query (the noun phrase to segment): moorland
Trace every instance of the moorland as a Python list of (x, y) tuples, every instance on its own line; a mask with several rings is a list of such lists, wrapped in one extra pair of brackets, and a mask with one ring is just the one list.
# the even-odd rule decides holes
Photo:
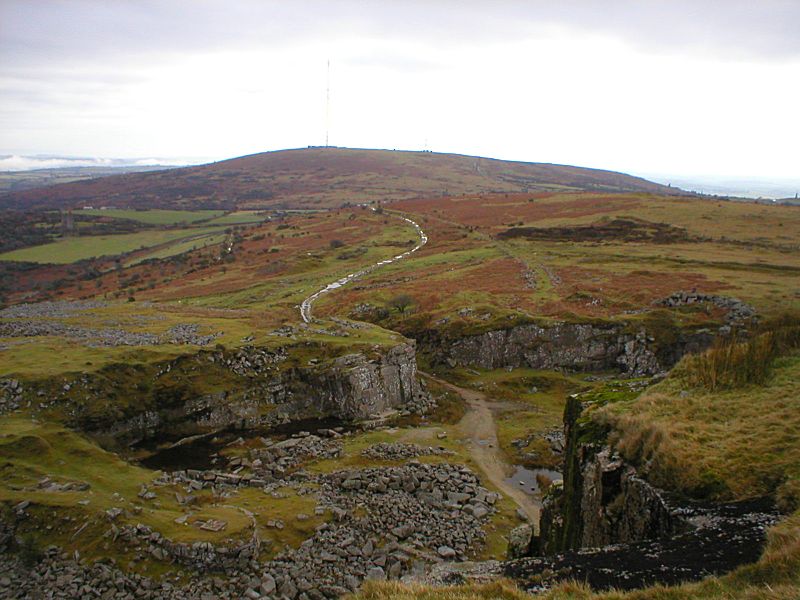
[[(536, 592), (550, 598), (789, 598), (800, 594), (798, 367), (800, 363), (800, 207), (752, 203), (690, 194), (615, 172), (428, 153), (313, 148), (255, 155), (197, 167), (110, 176), (0, 195), (0, 302), (0, 544), (3, 548), (0, 593), (17, 598), (47, 590), (89, 597), (206, 597), (522, 598)], [(299, 312), (303, 301), (336, 281), (346, 281), (314, 299), (310, 320)], [(674, 558), (674, 544), (686, 549), (687, 565)]]

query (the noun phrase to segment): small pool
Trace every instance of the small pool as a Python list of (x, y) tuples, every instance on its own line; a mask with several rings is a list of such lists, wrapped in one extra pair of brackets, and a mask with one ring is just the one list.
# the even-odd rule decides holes
[(164, 438), (148, 440), (138, 446), (147, 454), (138, 461), (142, 466), (155, 470), (171, 471), (188, 469), (207, 470), (217, 466), (218, 452), (224, 448), (231, 442), (241, 437), (246, 440), (262, 436), (277, 440), (282, 440), (302, 431), (315, 432), (320, 429), (331, 429), (340, 427), (347, 431), (354, 430), (354, 425), (332, 418), (304, 419), (266, 429), (237, 430), (231, 429), (199, 438), (179, 446), (170, 446)]
[(522, 466), (516, 465), (515, 470), (511, 477), (507, 478), (505, 482), (529, 494), (540, 498), (542, 494), (537, 476), (548, 479), (551, 481), (562, 480), (563, 476), (560, 472), (547, 469), (529, 469)]

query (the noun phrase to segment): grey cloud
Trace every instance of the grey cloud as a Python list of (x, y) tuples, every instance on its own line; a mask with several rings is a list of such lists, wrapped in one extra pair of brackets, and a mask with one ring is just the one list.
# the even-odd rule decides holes
[(283, 46), (344, 37), (361, 37), (422, 41), (434, 45), (469, 45), (535, 37), (554, 25), (612, 36), (647, 50), (770, 60), (800, 57), (800, 3), (790, 0), (571, 0), (497, 1), (414, 0), (402, 2), (360, 2), (352, 0), (304, 1), (156, 1), (92, 0), (54, 1), (4, 0), (0, 6), (0, 58), (4, 69), (10, 65), (66, 63), (73, 61), (125, 60), (129, 57), (152, 57), (222, 48)]

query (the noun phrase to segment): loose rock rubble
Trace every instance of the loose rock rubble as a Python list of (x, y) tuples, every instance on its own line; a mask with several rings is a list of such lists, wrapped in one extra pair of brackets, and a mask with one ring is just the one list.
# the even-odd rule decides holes
[(741, 323), (755, 317), (757, 311), (751, 306), (736, 298), (731, 297), (680, 291), (655, 302), (656, 305), (668, 307), (676, 307), (687, 306), (695, 304), (709, 304), (728, 311), (725, 318), (728, 325)]
[(231, 542), (223, 546), (216, 546), (208, 542), (181, 543), (169, 540), (153, 529), (141, 524), (135, 526), (124, 526), (118, 529), (113, 524), (108, 536), (123, 542), (136, 551), (143, 552), (160, 561), (167, 560), (190, 567), (198, 571), (216, 571), (229, 572), (238, 569), (252, 571), (258, 569), (256, 559), (260, 546), (260, 541), (255, 533), (250, 539), (240, 542)]
[(0, 380), (0, 414), (16, 410), (22, 402), (24, 389), (22, 384), (16, 379), (8, 379), (4, 380)]
[(198, 324), (179, 324), (175, 325), (168, 330), (164, 337), (169, 340), (171, 344), (187, 344), (204, 346), (209, 344), (222, 334), (219, 332), (207, 335), (200, 335), (198, 332), (199, 328)]
[(111, 559), (92, 563), (63, 553), (53, 546), (46, 550), (44, 559), (31, 567), (24, 566), (15, 555), (0, 553), (0, 597), (20, 599), (39, 598), (110, 598), (122, 600), (196, 600), (239, 599), (254, 584), (252, 576), (242, 575), (224, 579), (220, 578), (194, 579), (190, 584), (180, 584), (174, 581), (159, 581), (133, 573), (122, 572)]
[[(273, 443), (269, 440), (263, 440), (267, 447), (251, 450), (249, 454), (251, 460), (241, 459), (235, 459), (229, 465), (249, 467), (256, 476), (264, 478), (270, 481), (281, 477), (289, 470), (309, 460), (326, 459), (340, 457), (342, 450), (341, 442), (331, 439), (324, 439), (315, 435), (306, 434)], [(334, 435), (340, 436), (331, 430)]]
[(163, 342), (159, 336), (149, 333), (132, 332), (116, 328), (90, 328), (70, 325), (56, 321), (46, 321), (24, 320), (0, 323), (0, 337), (30, 337), (49, 336), (64, 337), (77, 340), (84, 340), (87, 347), (144, 346), (157, 345)]
[(263, 374), (272, 367), (286, 360), (287, 356), (285, 348), (281, 347), (274, 351), (269, 351), (251, 346), (245, 346), (236, 350), (233, 356), (227, 357), (220, 352), (209, 356), (210, 362), (220, 362), (225, 364), (230, 370), (238, 375), (251, 378)]
[[(199, 324), (185, 323), (175, 325), (162, 335), (145, 332), (128, 331), (112, 321), (103, 321), (111, 326), (98, 328), (80, 326), (56, 320), (73, 317), (89, 310), (107, 307), (106, 302), (74, 301), (60, 301), (15, 305), (0, 311), (0, 319), (16, 319), (0, 322), (0, 337), (31, 337), (50, 336), (63, 337), (82, 341), (89, 347), (144, 346), (160, 345), (169, 343), (183, 345), (187, 344), (205, 346), (213, 342), (221, 333), (202, 335), (198, 334)], [(135, 315), (131, 318), (135, 321), (151, 320), (141, 315)]]
[(316, 482), (320, 487), (320, 505), (331, 511), (334, 521), (318, 527), (315, 535), (296, 550), (287, 551), (268, 563), (265, 569), (274, 580), (279, 594), (292, 598), (304, 592), (308, 598), (335, 597), (357, 588), (364, 579), (396, 579), (421, 567), (421, 561), (462, 560), (485, 537), (481, 525), (492, 513), (499, 496), (479, 486), (479, 481), (469, 469), (451, 464), (425, 465), (412, 460), (407, 466), (344, 471), (317, 477)]
[(0, 318), (62, 318), (74, 316), (77, 313), (88, 310), (107, 307), (108, 303), (100, 301), (47, 301), (45, 302), (24, 304), (19, 304), (0, 310)]
[[(42, 562), (29, 570), (9, 554), (0, 554), (0, 596), (16, 598), (31, 597), (32, 593), (46, 590), (52, 597), (159, 598), (271, 598), (310, 599), (335, 598), (358, 588), (363, 581), (371, 579), (396, 579), (424, 572), (424, 564), (463, 559), (485, 538), (482, 526), (495, 510), (499, 496), (481, 487), (477, 477), (466, 467), (448, 464), (428, 465), (412, 460), (405, 466), (343, 471), (320, 475), (307, 474), (282, 481), (277, 485), (294, 487), (298, 493), (312, 493), (306, 484), (313, 481), (319, 502), (317, 515), (328, 514), (330, 520), (318, 526), (312, 536), (295, 549), (288, 548), (266, 563), (257, 561), (261, 542), (255, 531), (250, 538), (217, 546), (206, 542), (182, 543), (169, 540), (145, 525), (115, 525), (123, 510), (108, 510), (109, 529), (106, 535), (114, 544), (126, 544), (140, 560), (146, 558), (177, 563), (206, 575), (193, 578), (189, 585), (180, 585), (168, 580), (156, 581), (136, 575), (121, 573), (111, 561), (89, 564), (50, 548)], [(172, 482), (181, 479), (172, 473)], [(225, 574), (226, 579), (211, 574)], [(293, 439), (307, 440), (314, 436)]]
[(379, 443), (371, 446), (362, 451), (362, 456), (369, 458), (381, 460), (401, 460), (420, 456), (433, 455), (450, 455), (454, 453), (441, 447), (425, 447), (413, 444), (397, 443)]

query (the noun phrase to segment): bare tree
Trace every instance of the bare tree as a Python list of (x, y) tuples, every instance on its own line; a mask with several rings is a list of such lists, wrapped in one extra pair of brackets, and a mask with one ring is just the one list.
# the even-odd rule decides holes
[(404, 314), (409, 307), (415, 303), (412, 297), (406, 294), (401, 294), (394, 297), (388, 301), (387, 306), (390, 308), (397, 310), (398, 313)]

